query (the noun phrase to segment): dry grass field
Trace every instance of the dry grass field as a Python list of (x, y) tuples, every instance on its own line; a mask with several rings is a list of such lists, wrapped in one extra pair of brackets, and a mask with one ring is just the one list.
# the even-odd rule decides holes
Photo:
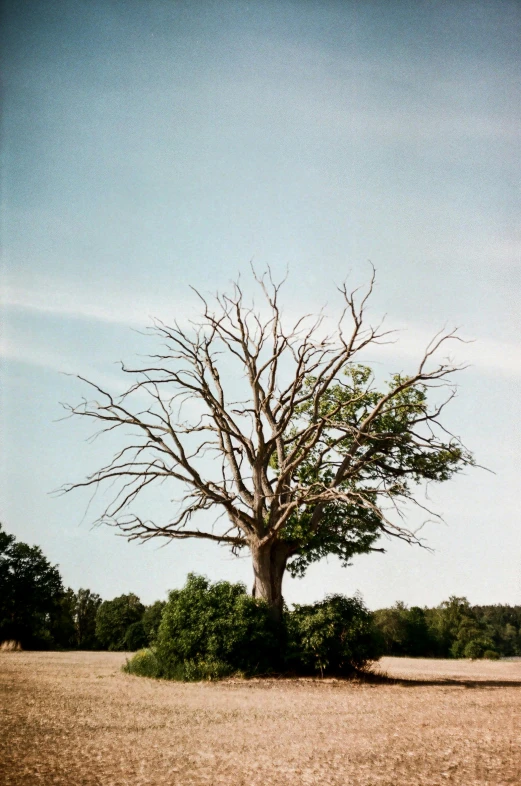
[(126, 656), (114, 653), (13, 653), (0, 653), (1, 726), (0, 731), (0, 783), (5, 784), (51, 784), (115, 786), (227, 784), (231, 786), (330, 784), (337, 786), (409, 786), (448, 784), (501, 786), (521, 783), (521, 663), (433, 661), (385, 658), (378, 667), (397, 679), (393, 682), (358, 683), (327, 680), (265, 680), (196, 684), (165, 683), (122, 674), (120, 668)]

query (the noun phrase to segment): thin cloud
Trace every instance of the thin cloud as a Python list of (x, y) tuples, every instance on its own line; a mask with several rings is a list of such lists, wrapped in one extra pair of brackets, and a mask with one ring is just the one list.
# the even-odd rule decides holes
[(62, 354), (38, 345), (34, 342), (28, 344), (20, 341), (10, 342), (4, 339), (0, 339), (0, 359), (6, 361), (12, 361), (72, 376), (76, 376), (81, 373), (85, 378), (90, 379), (106, 389), (115, 393), (123, 391), (125, 379), (120, 376), (101, 371), (80, 359), (72, 359)]
[[(521, 346), (513, 343), (496, 341), (477, 337), (469, 340), (461, 333), (464, 342), (448, 342), (438, 352), (436, 357), (450, 357), (457, 364), (467, 365), (479, 371), (499, 373), (508, 376), (521, 376)], [(399, 358), (420, 360), (435, 331), (428, 331), (422, 326), (401, 325), (396, 332), (397, 341), (389, 351)]]
[[(314, 48), (277, 41), (271, 45), (268, 69), (269, 80), (265, 70), (255, 83), (255, 90), (251, 90), (251, 78), (242, 80), (235, 74), (220, 73), (209, 78), (207, 89), (214, 90), (214, 79), (219, 79), (219, 90), (225, 106), (233, 107), (238, 94), (255, 95), (255, 102), (250, 105), (254, 112), (269, 114), (278, 105), (282, 122), (319, 129), (321, 133), (359, 138), (373, 138), (385, 141), (451, 141), (455, 139), (517, 141), (520, 137), (517, 113), (495, 88), (498, 82), (497, 64), (491, 65), (480, 62), (480, 80), (475, 93), (469, 92), (471, 86), (466, 78), (454, 76), (455, 68), (449, 59), (445, 66), (438, 63), (434, 74), (429, 60), (417, 63), (414, 72), (397, 57), (392, 62), (392, 76), (388, 59), (382, 60), (373, 52), (370, 61), (361, 56), (350, 60), (345, 53), (321, 52)], [(484, 91), (499, 97), (484, 110), (480, 98)], [(309, 78), (303, 87), (301, 76), (303, 62)], [(507, 67), (503, 71), (505, 83), (509, 81), (509, 73)], [(265, 49), (270, 47), (269, 42), (264, 42)]]
[(43, 289), (29, 289), (14, 286), (6, 288), (2, 295), (2, 302), (5, 307), (16, 308), (46, 314), (50, 316), (60, 316), (79, 319), (90, 319), (103, 322), (135, 326), (142, 326), (151, 323), (151, 318), (147, 311), (146, 305), (137, 303), (133, 297), (131, 301), (126, 301), (119, 297), (108, 297), (102, 298), (98, 292), (95, 296), (85, 291), (59, 289), (47, 287)]
[[(172, 313), (172, 302), (157, 300), (138, 303), (133, 297), (131, 302), (126, 302), (124, 295), (106, 295), (104, 300), (97, 292), (96, 299), (83, 290), (58, 291), (53, 289), (52, 298), (44, 291), (39, 292), (15, 287), (8, 289), (3, 298), (4, 306), (71, 319), (85, 319), (136, 327), (151, 326), (154, 317), (168, 321)], [(450, 355), (456, 363), (470, 364), (479, 371), (498, 373), (509, 376), (521, 377), (521, 345), (484, 339), (478, 336), (470, 343), (450, 342), (438, 353), (439, 357)], [(399, 361), (419, 360), (436, 330), (428, 330), (423, 326), (392, 323), (389, 319), (389, 328), (396, 328), (393, 344), (368, 348), (364, 353), (368, 360)], [(71, 360), (55, 354), (46, 348), (12, 342), (3, 339), (0, 343), (0, 357), (68, 373), (77, 373), (80, 365), (85, 367), (81, 359)], [(182, 311), (175, 303), (176, 321), (186, 324), (190, 315), (194, 315), (193, 300), (184, 298)], [(287, 325), (298, 320), (303, 314), (291, 305), (285, 314)], [(327, 320), (322, 329), (328, 332)], [(111, 377), (112, 383), (117, 378)]]

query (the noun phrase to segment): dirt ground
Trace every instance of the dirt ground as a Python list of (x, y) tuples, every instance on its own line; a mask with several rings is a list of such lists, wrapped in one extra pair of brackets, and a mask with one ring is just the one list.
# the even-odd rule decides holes
[(342, 786), (410, 786), (448, 784), (501, 786), (521, 783), (521, 662), (436, 661), (384, 658), (378, 668), (399, 679), (394, 683), (365, 684), (327, 680), (273, 680), (194, 684), (167, 683), (126, 675), (119, 670), (126, 656), (114, 653), (0, 653), (0, 784), (61, 784), (69, 786), (171, 785), (292, 786), (311, 784)]

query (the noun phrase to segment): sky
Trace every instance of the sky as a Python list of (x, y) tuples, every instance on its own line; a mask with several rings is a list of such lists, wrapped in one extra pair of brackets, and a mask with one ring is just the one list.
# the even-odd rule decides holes
[[(64, 483), (80, 480), (110, 456), (111, 444), (86, 440), (91, 432), (83, 423), (64, 419), (60, 402), (78, 403), (86, 389), (72, 374), (84, 375), (116, 391), (122, 390), (117, 361), (156, 349), (141, 333), (153, 318), (189, 320), (199, 309), (190, 285), (207, 292), (224, 291), (240, 273), (249, 293), (249, 261), (279, 277), (290, 270), (283, 296), (288, 313), (337, 312), (336, 286), (344, 280), (356, 287), (367, 282), (373, 264), (378, 274), (369, 316), (398, 330), (398, 342), (369, 357), (381, 374), (412, 371), (431, 335), (457, 326), (470, 343), (455, 348), (456, 360), (470, 365), (458, 377), (458, 395), (447, 414), (447, 423), (491, 472), (475, 468), (429, 491), (432, 505), (446, 521), (424, 527), (430, 552), (395, 541), (382, 541), (387, 553), (358, 556), (347, 569), (331, 558), (313, 566), (304, 579), (284, 579), (287, 602), (312, 602), (331, 592), (361, 593), (370, 609), (398, 602), (434, 606), (454, 593), (476, 603), (521, 603), (521, 524), (519, 509), (521, 340), (519, 334), (521, 276), (520, 253), (521, 5), (507, 0), (494, 2), (267, 0), (260, 2), (148, 0), (7, 0), (2, 3), (3, 117), (1, 121), (1, 454), (0, 522), (21, 540), (39, 545), (70, 587), (88, 587), (107, 599), (132, 590), (148, 603), (183, 585), (188, 571), (251, 584), (250, 563), (213, 544), (196, 541), (131, 545), (109, 527), (93, 528), (87, 494), (52, 495)], [(168, 517), (169, 496), (153, 501), (157, 517)]]

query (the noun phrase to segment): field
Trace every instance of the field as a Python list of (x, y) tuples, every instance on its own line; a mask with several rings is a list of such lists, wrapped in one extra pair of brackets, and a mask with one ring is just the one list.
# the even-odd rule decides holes
[(194, 684), (165, 683), (126, 675), (119, 670), (126, 656), (114, 653), (0, 653), (0, 784), (51, 784), (115, 786), (227, 784), (231, 786), (330, 784), (337, 786), (410, 786), (448, 784), (501, 786), (521, 783), (521, 663), (416, 660), (384, 658), (378, 667), (397, 679), (393, 682), (358, 683), (329, 680), (273, 680)]

